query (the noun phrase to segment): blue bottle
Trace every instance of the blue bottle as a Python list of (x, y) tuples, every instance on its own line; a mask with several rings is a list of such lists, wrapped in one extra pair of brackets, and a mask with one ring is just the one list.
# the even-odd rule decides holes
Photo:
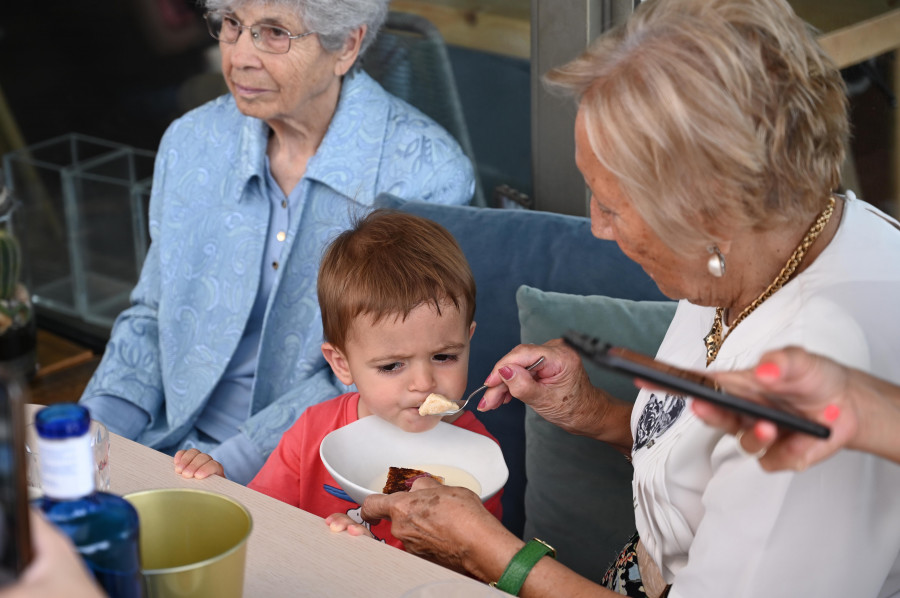
[(35, 416), (35, 426), (37, 431), (43, 496), (34, 501), (51, 521), (68, 535), (103, 589), (112, 598), (139, 598), (143, 596), (143, 583), (140, 570), (139, 545), (139, 522), (136, 510), (127, 500), (109, 493), (96, 491), (94, 477), (94, 459), (89, 437), (90, 417), (87, 409), (77, 404), (63, 403), (42, 408)]

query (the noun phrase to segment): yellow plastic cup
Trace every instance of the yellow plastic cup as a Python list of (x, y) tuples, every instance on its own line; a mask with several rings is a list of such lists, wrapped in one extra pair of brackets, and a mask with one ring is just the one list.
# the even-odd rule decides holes
[(226, 496), (206, 491), (190, 489), (156, 489), (129, 494), (124, 497), (136, 507), (140, 521), (140, 546), (146, 598), (182, 598), (195, 597), (242, 598), (246, 553), (246, 542), (252, 528), (252, 519), (246, 508)]

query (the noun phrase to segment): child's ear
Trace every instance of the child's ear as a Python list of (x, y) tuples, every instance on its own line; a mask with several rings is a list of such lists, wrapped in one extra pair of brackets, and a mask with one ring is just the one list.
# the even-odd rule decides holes
[(474, 333), (476, 327), (476, 323), (477, 322), (473, 321), (470, 326), (469, 333), (469, 339), (470, 341)]
[(353, 384), (352, 375), (350, 371), (348, 362), (346, 357), (341, 350), (337, 348), (329, 342), (322, 343), (321, 349), (324, 357), (330, 366), (337, 378), (344, 384), (349, 386)]

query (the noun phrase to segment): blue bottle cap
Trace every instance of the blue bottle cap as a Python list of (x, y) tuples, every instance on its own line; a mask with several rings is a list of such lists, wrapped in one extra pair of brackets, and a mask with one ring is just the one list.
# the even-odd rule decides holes
[(63, 439), (81, 436), (88, 433), (91, 421), (89, 411), (83, 406), (73, 403), (61, 403), (44, 407), (37, 412), (34, 419), (36, 429), (40, 437), (51, 439)]

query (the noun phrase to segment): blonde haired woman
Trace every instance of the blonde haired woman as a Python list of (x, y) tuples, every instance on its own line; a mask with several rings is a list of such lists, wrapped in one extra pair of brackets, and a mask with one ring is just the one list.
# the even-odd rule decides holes
[[(767, 349), (794, 344), (897, 382), (896, 355), (900, 354), (900, 267), (900, 224), (852, 195), (837, 194), (848, 126), (842, 77), (785, 0), (652, 0), (643, 3), (627, 23), (605, 35), (579, 58), (552, 73), (549, 80), (573, 93), (580, 102), (576, 124), (576, 161), (592, 192), (591, 211), (594, 235), (614, 241), (680, 305), (657, 355), (662, 359), (688, 369), (728, 370), (751, 367)], [(557, 341), (541, 346), (519, 346), (497, 363), (480, 407), (493, 410), (515, 396), (567, 431), (611, 443), (632, 459), (636, 536), (611, 566), (602, 589), (548, 557), (537, 541), (524, 542), (498, 526), (470, 494), (419, 482), (410, 494), (370, 497), (362, 507), (366, 518), (392, 518), (394, 533), (408, 549), (524, 596), (641, 595), (679, 597), (888, 597), (900, 592), (900, 468), (870, 455), (846, 451), (804, 472), (767, 473), (723, 430), (706, 426), (690, 409), (690, 398), (642, 389), (634, 405), (620, 402), (591, 385), (575, 353)], [(530, 374), (524, 368), (542, 354), (546, 360)], [(597, 568), (606, 568), (610, 555), (596, 555)]]

